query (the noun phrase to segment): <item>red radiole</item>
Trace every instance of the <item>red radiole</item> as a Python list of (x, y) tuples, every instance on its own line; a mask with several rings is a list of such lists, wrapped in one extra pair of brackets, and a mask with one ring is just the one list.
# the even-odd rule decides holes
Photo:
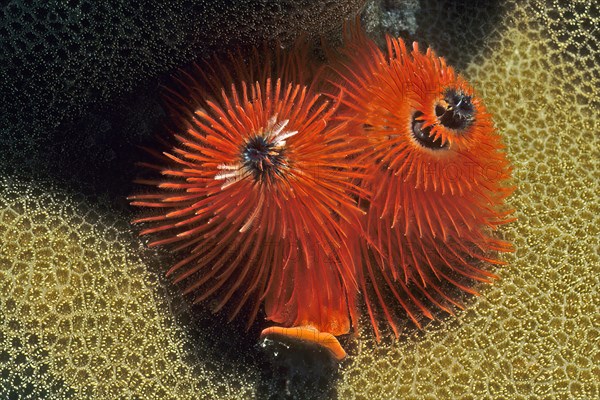
[(336, 71), (335, 86), (343, 88), (345, 96), (339, 111), (340, 118), (362, 132), (365, 142), (359, 161), (367, 168), (367, 178), (359, 183), (370, 195), (361, 201), (369, 212), (361, 221), (361, 229), (354, 230), (357, 245), (355, 259), (361, 260), (357, 277), (376, 336), (379, 341), (378, 315), (382, 315), (398, 337), (397, 316), (404, 313), (418, 326), (423, 315), (432, 319), (432, 306), (451, 313), (454, 306), (462, 307), (456, 298), (461, 291), (478, 294), (471, 286), (473, 281), (488, 282), (496, 276), (483, 268), (486, 263), (503, 264), (493, 253), (512, 251), (511, 244), (490, 236), (498, 225), (510, 222), (512, 210), (504, 209), (504, 200), (515, 189), (506, 184), (511, 172), (500, 138), (485, 107), (468, 83), (430, 49), (421, 53), (416, 42), (410, 52), (401, 39), (387, 38), (387, 52), (382, 51), (359, 30), (349, 30), (346, 35), (346, 44), (332, 68)]
[(232, 319), (246, 306), (248, 326), (254, 321), (263, 302), (267, 319), (282, 326), (276, 333), (303, 339), (316, 337), (316, 343), (325, 343), (315, 331), (324, 331), (335, 340), (326, 346), (336, 355), (344, 353), (334, 336), (348, 333), (355, 320), (357, 286), (354, 261), (342, 223), (355, 225), (363, 212), (357, 207), (355, 182), (360, 166), (348, 159), (358, 148), (347, 143), (345, 123), (333, 120), (339, 98), (329, 101), (311, 86), (303, 85), (297, 62), (303, 50), (297, 48), (293, 53), (264, 60), (262, 67), (233, 56), (231, 70), (226, 70), (219, 61), (212, 62), (217, 66), (212, 72), (204, 72), (197, 67), (195, 76), (184, 74), (179, 82), (186, 88), (183, 93), (171, 91), (169, 103), (178, 127), (185, 127), (173, 135), (177, 142), (171, 149), (157, 156), (157, 163), (144, 165), (160, 172), (162, 178), (138, 181), (152, 187), (149, 193), (131, 196), (131, 204), (151, 209), (150, 215), (133, 221), (149, 225), (140, 234), (159, 236), (149, 246), (168, 245), (186, 256), (167, 272), (176, 282), (185, 281), (185, 293), (194, 293), (196, 302), (213, 298), (216, 312), (227, 306)]

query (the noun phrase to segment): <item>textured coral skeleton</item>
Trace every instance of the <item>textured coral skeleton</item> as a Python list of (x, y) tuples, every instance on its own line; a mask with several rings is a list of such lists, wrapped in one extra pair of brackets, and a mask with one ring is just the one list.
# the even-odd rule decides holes
[[(1, 305), (0, 336), (3, 374), (0, 383), (0, 399), (24, 395), (28, 398), (81, 398), (158, 397), (166, 399), (197, 399), (199, 392), (210, 398), (264, 398), (290, 392), (298, 398), (365, 398), (597, 398), (599, 391), (598, 345), (599, 246), (598, 149), (597, 119), (592, 118), (599, 97), (598, 48), (592, 27), (599, 23), (597, 2), (523, 1), (498, 2), (492, 13), (483, 1), (469, 9), (448, 9), (449, 2), (421, 1), (418, 36), (460, 69), (481, 95), (506, 143), (519, 188), (509, 201), (517, 209), (518, 221), (502, 228), (500, 235), (513, 242), (518, 251), (505, 257), (509, 264), (496, 270), (501, 277), (494, 285), (482, 285), (480, 297), (467, 299), (468, 309), (416, 330), (408, 318), (399, 322), (400, 340), (392, 341), (382, 330), (383, 341), (376, 345), (366, 315), (358, 337), (343, 339), (350, 353), (329, 386), (305, 376), (299, 367), (285, 382), (279, 373), (265, 378), (262, 352), (242, 333), (188, 304), (168, 279), (160, 279), (163, 256), (149, 259), (131, 232), (128, 215), (84, 195), (79, 189), (66, 191), (63, 178), (45, 182), (35, 178), (23, 182), (4, 173), (0, 187)], [(47, 154), (61, 158), (59, 152), (39, 154), (27, 147), (12, 147), (2, 152), (3, 164), (23, 169), (22, 159), (48, 163)], [(109, 164), (104, 172), (110, 175), (123, 173), (120, 166)], [(132, 190), (129, 179), (120, 184), (123, 193)], [(86, 152), (79, 160), (81, 169), (88, 166)], [(132, 164), (140, 158), (133, 155), (123, 161)], [(15, 135), (28, 136), (28, 130), (15, 130)]]

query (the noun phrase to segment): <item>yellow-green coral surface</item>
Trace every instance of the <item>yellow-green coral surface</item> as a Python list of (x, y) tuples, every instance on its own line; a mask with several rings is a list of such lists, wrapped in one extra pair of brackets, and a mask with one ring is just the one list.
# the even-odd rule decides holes
[[(591, 399), (600, 397), (600, 239), (600, 138), (598, 122), (600, 75), (598, 44), (599, 6), (593, 2), (532, 2), (507, 2), (491, 15), (473, 12), (474, 19), (498, 19), (478, 50), (463, 60), (460, 53), (447, 49), (448, 58), (464, 64), (464, 73), (483, 97), (506, 141), (518, 190), (509, 202), (517, 209), (518, 221), (503, 228), (501, 235), (514, 242), (518, 251), (507, 257), (508, 265), (494, 270), (503, 278), (491, 286), (481, 286), (482, 297), (465, 299), (467, 309), (418, 330), (407, 324), (399, 340), (376, 344), (368, 324), (364, 323), (358, 337), (343, 341), (350, 354), (327, 384), (305, 382), (303, 392), (306, 397), (353, 399), (446, 399), (453, 398), (476, 399)], [(65, 189), (54, 180), (31, 181), (3, 176), (0, 180), (0, 395), (7, 398), (100, 399), (284, 398), (296, 394), (293, 390), (274, 393), (287, 386), (266, 375), (260, 351), (254, 346), (256, 331), (245, 333), (237, 324), (226, 324), (221, 317), (190, 308), (162, 274), (171, 261), (166, 253), (146, 251), (128, 224), (128, 213), (116, 212), (106, 203)], [(427, 20), (424, 16), (418, 25), (431, 27), (423, 33), (431, 43), (444, 43), (444, 38), (471, 40), (483, 37), (477, 31), (464, 33), (450, 21)], [(441, 15), (434, 2), (423, 2), (423, 15)]]

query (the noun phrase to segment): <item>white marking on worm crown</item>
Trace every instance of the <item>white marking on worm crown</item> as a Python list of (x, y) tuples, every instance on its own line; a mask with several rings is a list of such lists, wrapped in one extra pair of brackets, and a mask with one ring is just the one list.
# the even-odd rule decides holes
[[(281, 151), (286, 144), (287, 139), (297, 134), (299, 131), (286, 131), (285, 128), (289, 124), (289, 120), (284, 120), (277, 123), (277, 115), (273, 115), (268, 121), (266, 127), (260, 130), (257, 134), (259, 136), (263, 136), (268, 142), (274, 146), (273, 150), (278, 152)], [(247, 168), (241, 161), (234, 164), (222, 164), (217, 166), (218, 169), (224, 171), (215, 175), (214, 180), (223, 180), (225, 181), (221, 187), (222, 190), (252, 174), (252, 171)]]

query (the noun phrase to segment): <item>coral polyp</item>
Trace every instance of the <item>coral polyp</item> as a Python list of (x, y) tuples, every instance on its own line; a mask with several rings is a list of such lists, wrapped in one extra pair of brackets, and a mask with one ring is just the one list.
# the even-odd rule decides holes
[[(296, 82), (303, 80), (290, 63), (296, 56), (292, 53), (282, 62), (274, 62), (258, 68), (239, 61), (216, 77), (202, 70), (195, 76), (187, 74), (183, 80), (188, 88), (184, 96), (172, 90), (170, 106), (176, 119), (174, 126), (183, 127), (173, 135), (177, 143), (153, 164), (144, 164), (162, 175), (162, 179), (144, 179), (139, 182), (153, 187), (149, 192), (133, 196), (131, 204), (152, 209), (150, 215), (134, 221), (147, 225), (141, 234), (155, 237), (150, 246), (168, 245), (185, 256), (167, 272), (177, 282), (185, 281), (185, 293), (193, 293), (197, 302), (212, 298), (215, 312), (226, 307), (232, 319), (247, 305), (247, 324), (254, 321), (263, 302), (267, 319), (286, 327), (309, 327), (336, 335), (347, 333), (353, 323), (357, 285), (354, 275), (355, 268), (343, 224), (354, 224), (361, 212), (353, 195), (359, 191), (354, 182), (359, 166), (349, 160), (356, 150), (345, 138), (345, 124), (332, 120), (340, 98), (328, 100), (313, 88)], [(228, 76), (229, 85), (222, 83), (222, 76)]]
[(346, 92), (340, 118), (362, 130), (367, 144), (361, 156), (361, 162), (368, 167), (367, 178), (362, 181), (362, 187), (371, 195), (362, 202), (369, 208), (362, 225), (356, 258), (364, 260), (364, 266), (358, 270), (359, 281), (376, 335), (379, 340), (379, 313), (398, 336), (397, 322), (402, 309), (417, 326), (421, 326), (422, 315), (434, 319), (433, 309), (438, 308), (452, 313), (455, 306), (461, 307), (458, 297), (459, 292), (478, 293), (471, 287), (474, 281), (488, 282), (496, 276), (485, 269), (485, 264), (503, 264), (494, 254), (513, 250), (510, 244), (492, 236), (491, 232), (499, 225), (509, 222), (511, 210), (504, 208), (504, 200), (514, 189), (507, 183), (511, 170), (500, 139), (484, 106), (469, 84), (430, 49), (423, 54), (415, 43), (409, 52), (401, 39), (387, 38), (387, 52), (382, 51), (358, 29), (351, 29), (346, 36), (346, 44), (333, 68), (337, 71), (336, 85)]

